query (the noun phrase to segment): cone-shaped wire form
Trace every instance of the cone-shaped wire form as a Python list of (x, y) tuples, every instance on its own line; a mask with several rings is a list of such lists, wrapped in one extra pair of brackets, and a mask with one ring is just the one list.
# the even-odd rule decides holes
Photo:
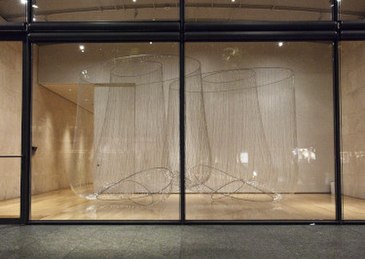
[[(293, 154), (296, 144), (295, 101), (293, 75), (290, 70), (277, 68), (254, 68), (250, 69), (240, 69), (214, 72), (203, 77), (203, 85), (204, 107), (211, 153), (210, 177), (203, 185), (203, 192), (212, 193), (212, 199), (227, 197), (254, 201), (258, 197), (262, 200), (276, 200), (280, 197), (279, 193), (292, 191), (297, 179), (297, 165)], [(264, 194), (268, 197), (263, 199), (258, 193)], [(239, 196), (235, 194), (246, 194)]]

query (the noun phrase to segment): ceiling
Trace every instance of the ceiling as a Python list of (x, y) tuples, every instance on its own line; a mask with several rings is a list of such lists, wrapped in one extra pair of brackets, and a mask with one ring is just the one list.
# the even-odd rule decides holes
[[(112, 21), (143, 20), (178, 20), (179, 14), (179, 0), (81, 0), (77, 1), (71, 0), (36, 0), (34, 3), (34, 12), (36, 21), (85, 21), (108, 20)], [(329, 0), (303, 0), (299, 1), (289, 0), (186, 0), (186, 17), (190, 20), (326, 20), (330, 19), (331, 9), (331, 5)], [(20, 21), (24, 20), (25, 5), (21, 4), (20, 0), (0, 0), (0, 16), (7, 21)], [(362, 19), (365, 15), (365, 1), (355, 0), (341, 0), (341, 6), (343, 11), (343, 15), (353, 19)]]

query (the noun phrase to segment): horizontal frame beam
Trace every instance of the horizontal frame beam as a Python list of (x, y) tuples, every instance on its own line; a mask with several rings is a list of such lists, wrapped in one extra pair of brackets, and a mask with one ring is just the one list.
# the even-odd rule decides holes
[(337, 27), (337, 23), (332, 21), (309, 21), (305, 22), (240, 22), (220, 23), (216, 22), (208, 23), (197, 23), (187, 22), (185, 25), (185, 32), (211, 32), (213, 31), (218, 32), (245, 31), (336, 31)]
[(359, 21), (342, 21), (340, 22), (340, 26), (341, 30), (365, 30), (365, 21), (361, 21), (363, 20)]
[(265, 31), (261, 32), (189, 32), (185, 33), (185, 40), (194, 42), (223, 41), (277, 41), (281, 40), (286, 41), (334, 41), (338, 40), (338, 35), (336, 31), (318, 31), (312, 32), (304, 31), (300, 32), (288, 31), (280, 31), (274, 32)]
[(82, 33), (69, 32), (67, 33), (29, 33), (29, 40), (33, 43), (41, 43), (80, 42), (143, 42), (148, 41), (163, 42), (175, 42), (179, 41), (180, 36), (178, 32), (168, 32), (140, 33), (136, 32), (122, 33), (96, 33), (98, 32)]
[(352, 40), (353, 41), (358, 41), (365, 40), (365, 31), (356, 30), (352, 31), (351, 30), (349, 31), (342, 31), (340, 35), (341, 40), (344, 41)]
[(20, 215), (19, 218), (0, 218), (0, 225), (3, 224), (3, 225), (6, 224), (21, 224)]
[(37, 22), (29, 24), (29, 32), (73, 32), (77, 31), (82, 32), (92, 32), (90, 31), (99, 32), (160, 32), (179, 32), (179, 22), (52, 22), (48, 23), (42, 22)]
[(328, 225), (351, 224), (365, 224), (365, 221), (340, 221), (333, 219), (335, 220), (241, 220), (186, 220), (182, 221), (180, 220), (30, 220), (29, 223), (31, 225), (182, 225), (180, 224), (189, 225), (314, 225)]

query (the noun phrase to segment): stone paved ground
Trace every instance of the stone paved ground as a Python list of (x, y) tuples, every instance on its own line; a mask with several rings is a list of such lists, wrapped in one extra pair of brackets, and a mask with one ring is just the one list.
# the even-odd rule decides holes
[(172, 226), (168, 225), (152, 226), (116, 226), (106, 225), (91, 226), (83, 225), (77, 226), (63, 225), (40, 225), (24, 226), (0, 225), (0, 258), (154, 258), (295, 258), (365, 258), (365, 225), (330, 226), (326, 225), (305, 226), (291, 225), (282, 226), (262, 225), (230, 225)]

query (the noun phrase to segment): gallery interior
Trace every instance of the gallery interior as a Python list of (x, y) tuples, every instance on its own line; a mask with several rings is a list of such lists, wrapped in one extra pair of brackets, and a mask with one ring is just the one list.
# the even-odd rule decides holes
[(96, 0), (82, 1), (60, 0), (0, 0), (0, 223), (14, 221), (26, 223), (39, 222), (178, 222), (362, 222), (365, 218), (365, 100), (365, 2), (358, 0), (184, 0)]

